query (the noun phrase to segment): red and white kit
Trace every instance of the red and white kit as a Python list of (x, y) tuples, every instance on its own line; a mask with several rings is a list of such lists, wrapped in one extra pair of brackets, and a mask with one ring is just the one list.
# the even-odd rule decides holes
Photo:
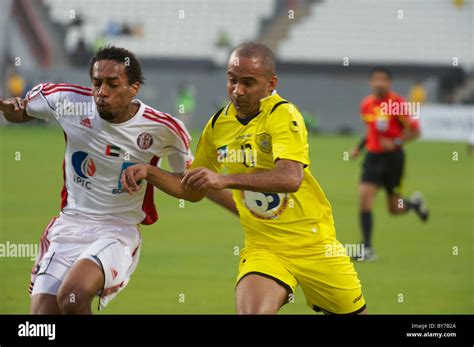
[(103, 268), (106, 283), (100, 294), (100, 308), (125, 287), (138, 262), (141, 240), (138, 224), (152, 225), (158, 218), (153, 199), (153, 185), (141, 182), (142, 188), (139, 192), (131, 195), (123, 191), (120, 181), (121, 174), (128, 166), (143, 162), (160, 167), (161, 158), (167, 157), (173, 172), (183, 172), (194, 159), (190, 150), (190, 137), (182, 122), (168, 114), (155, 110), (139, 100), (134, 100), (139, 106), (138, 112), (129, 120), (120, 124), (113, 124), (103, 120), (99, 115), (90, 88), (76, 85), (47, 83), (38, 85), (28, 93), (27, 115), (40, 119), (56, 121), (63, 129), (66, 142), (66, 148), (63, 166), (64, 185), (61, 194), (61, 213), (48, 224), (41, 238), (41, 251), (33, 268), (30, 287), (30, 294), (47, 293), (55, 295), (68, 269), (77, 261), (84, 258), (92, 259)]

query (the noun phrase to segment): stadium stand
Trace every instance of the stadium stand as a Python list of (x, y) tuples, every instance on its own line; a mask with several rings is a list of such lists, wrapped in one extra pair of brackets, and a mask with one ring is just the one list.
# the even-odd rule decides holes
[[(384, 0), (382, 7), (373, 0), (352, 1), (338, 0), (315, 2), (310, 6), (310, 14), (290, 28), (288, 37), (279, 44), (278, 54), (281, 60), (292, 61), (329, 63), (342, 62), (343, 57), (350, 57), (350, 63), (357, 63), (439, 65), (451, 65), (454, 57), (458, 58), (459, 65), (470, 68), (474, 65), (472, 38), (472, 14), (474, 10), (472, 1), (466, 1), (463, 6), (457, 7), (452, 1), (442, 0), (433, 0), (428, 2), (405, 0)], [(430, 15), (426, 15), (428, 6)]]
[[(211, 0), (204, 3), (198, 1), (172, 0), (155, 1), (151, 0), (138, 0), (134, 2), (133, 13), (123, 10), (131, 3), (126, 0), (104, 0), (100, 1), (88, 0), (77, 1), (73, 0), (45, 0), (52, 20), (68, 26), (71, 22), (71, 16), (79, 16), (83, 22), (81, 26), (69, 26), (66, 38), (65, 46), (71, 51), (82, 38), (88, 46), (93, 45), (97, 37), (103, 36), (108, 42), (118, 45), (127, 47), (141, 56), (158, 58), (169, 57), (177, 58), (181, 57), (212, 58), (212, 54), (219, 31), (226, 30), (232, 44), (252, 39), (258, 36), (262, 19), (271, 15), (274, 9), (275, 0), (264, 0), (254, 1), (250, 0), (234, 1)], [(104, 35), (105, 30), (115, 22), (120, 25), (143, 25), (143, 33), (142, 37), (128, 36), (111, 36)]]

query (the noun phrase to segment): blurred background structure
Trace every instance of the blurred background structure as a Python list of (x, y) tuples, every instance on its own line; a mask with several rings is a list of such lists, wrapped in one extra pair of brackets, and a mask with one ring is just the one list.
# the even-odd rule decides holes
[[(146, 81), (139, 98), (156, 108), (185, 119), (190, 128), (201, 129), (206, 120), (226, 101), (225, 66), (231, 49), (243, 41), (254, 40), (265, 43), (273, 49), (278, 59), (279, 92), (297, 105), (304, 112), (311, 129), (326, 132), (349, 133), (364, 129), (358, 118), (360, 100), (370, 92), (367, 83), (368, 73), (373, 66), (386, 66), (394, 71), (394, 89), (411, 101), (422, 102), (421, 117), (425, 139), (467, 140), (473, 122), (472, 107), (474, 100), (473, 0), (382, 0), (246, 0), (232, 1), (210, 0), (80, 0), (3, 0), (0, 5), (0, 12), (12, 14), (0, 18), (0, 55), (3, 96), (22, 95), (35, 84), (45, 81), (90, 84), (87, 67), (90, 57), (98, 47), (108, 44), (122, 46), (136, 53), (143, 64)], [(178, 108), (182, 99), (188, 107)]]

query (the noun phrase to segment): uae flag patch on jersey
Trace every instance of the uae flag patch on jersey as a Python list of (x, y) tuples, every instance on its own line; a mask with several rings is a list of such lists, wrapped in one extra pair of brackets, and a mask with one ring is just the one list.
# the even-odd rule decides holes
[(105, 154), (108, 156), (117, 157), (121, 156), (120, 155), (120, 150), (122, 150), (118, 147), (113, 145), (108, 144), (110, 145), (107, 145)]

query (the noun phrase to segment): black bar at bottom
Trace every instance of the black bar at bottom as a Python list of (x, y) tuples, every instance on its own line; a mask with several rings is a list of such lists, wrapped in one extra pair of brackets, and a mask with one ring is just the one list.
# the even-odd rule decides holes
[(353, 345), (384, 344), (405, 345), (433, 344), (440, 345), (473, 345), (473, 315), (395, 315), (337, 316), (309, 315), (248, 316), (228, 315), (106, 315), (84, 316), (41, 316), (19, 315), (0, 315), (0, 346), (21, 345), (122, 345), (137, 346), (147, 344), (159, 345), (164, 343), (193, 345), (198, 344), (238, 345), (255, 344), (282, 344), (292, 346), (300, 344), (316, 345), (327, 344)]

